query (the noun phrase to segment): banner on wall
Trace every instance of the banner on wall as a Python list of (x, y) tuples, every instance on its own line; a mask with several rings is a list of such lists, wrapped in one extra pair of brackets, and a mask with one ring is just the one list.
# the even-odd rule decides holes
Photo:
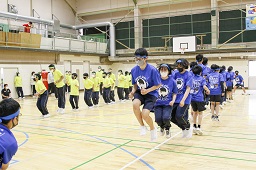
[(250, 4), (246, 5), (246, 23), (245, 21), (246, 25), (246, 30), (256, 30), (256, 4)]

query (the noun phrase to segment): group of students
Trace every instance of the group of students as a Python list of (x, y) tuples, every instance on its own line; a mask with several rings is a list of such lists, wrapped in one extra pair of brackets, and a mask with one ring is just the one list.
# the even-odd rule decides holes
[[(155, 117), (155, 121), (160, 128), (160, 132), (162, 136), (166, 135), (167, 139), (171, 137), (170, 129), (171, 125), (171, 122), (175, 124), (182, 130), (182, 138), (191, 138), (193, 133), (199, 135), (203, 134), (201, 127), (203, 115), (203, 111), (206, 110), (206, 105), (209, 99), (210, 100), (212, 120), (219, 121), (219, 109), (220, 103), (224, 102), (227, 99), (232, 100), (233, 79), (236, 83), (234, 90), (238, 87), (241, 86), (245, 94), (244, 81), (241, 75), (238, 74), (238, 71), (232, 72), (233, 68), (231, 65), (226, 72), (225, 66), (221, 67), (213, 63), (210, 68), (207, 66), (208, 60), (200, 54), (196, 56), (196, 62), (189, 63), (186, 59), (182, 58), (178, 59), (174, 64), (160, 64), (157, 68), (147, 63), (148, 54), (145, 48), (138, 48), (135, 53), (135, 60), (137, 65), (131, 70), (133, 88), (130, 94), (130, 98), (133, 98), (133, 111), (140, 125), (140, 135), (145, 135), (147, 131), (144, 121), (150, 126), (151, 141), (155, 141), (157, 138), (157, 128), (154, 126), (153, 121), (149, 114), (154, 111)], [(188, 110), (191, 104), (194, 125), (190, 126)], [(142, 110), (139, 109), (142, 104), (143, 106)]]

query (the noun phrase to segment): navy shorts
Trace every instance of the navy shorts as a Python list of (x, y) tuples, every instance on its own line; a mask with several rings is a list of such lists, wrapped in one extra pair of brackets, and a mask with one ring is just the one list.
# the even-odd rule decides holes
[(207, 109), (205, 107), (205, 102), (203, 102), (191, 101), (191, 104), (193, 111), (197, 111), (201, 112)]
[(237, 84), (234, 86), (239, 87), (244, 87), (244, 85), (242, 84)]
[(227, 86), (227, 91), (232, 91), (232, 86)]
[(146, 109), (150, 111), (153, 110), (155, 103), (157, 99), (157, 97), (153, 95), (150, 94), (142, 95), (138, 89), (134, 94), (134, 99), (137, 99), (141, 101), (141, 105), (143, 105), (143, 109)]

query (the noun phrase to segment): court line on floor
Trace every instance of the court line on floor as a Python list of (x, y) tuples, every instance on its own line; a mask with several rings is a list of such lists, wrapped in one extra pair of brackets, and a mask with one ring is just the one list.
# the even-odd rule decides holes
[[(77, 134), (85, 135), (98, 140), (103, 141), (103, 142), (111, 145), (117, 147), (113, 149), (115, 150), (116, 149), (120, 149), (125, 152), (131, 155), (136, 158), (139, 157), (129, 151), (123, 148), (119, 147), (116, 146), (118, 145), (109, 142), (105, 140), (101, 139), (98, 137), (96, 137), (92, 135), (85, 134), (71, 130), (66, 129), (62, 128), (60, 128), (50, 127), (52, 128), (64, 130), (70, 132)], [(152, 170), (154, 170), (154, 168), (152, 166), (142, 159), (139, 159), (140, 161)], [(39, 135), (48, 136), (55, 136), (56, 138), (56, 135), (51, 135), (41, 134)], [(42, 125), (38, 125), (38, 126), (47, 127), (47, 126)], [(89, 161), (85, 161), (88, 163), (94, 160), (94, 159), (88, 162)], [(134, 140), (129, 139), (130, 142)], [(73, 139), (75, 138), (70, 138)], [(67, 138), (66, 136), (65, 138)]]
[[(136, 162), (140, 159), (144, 157), (150, 153), (156, 150), (157, 149), (159, 149), (159, 147), (166, 143), (181, 133), (183, 132), (181, 131), (175, 134), (175, 135), (168, 139), (167, 139), (161, 143), (151, 149), (142, 155), (130, 162), (121, 168), (120, 170), (123, 170)], [(211, 114), (209, 113), (202, 118), (204, 118), (208, 116), (209, 115)], [(191, 124), (190, 128), (193, 128)]]

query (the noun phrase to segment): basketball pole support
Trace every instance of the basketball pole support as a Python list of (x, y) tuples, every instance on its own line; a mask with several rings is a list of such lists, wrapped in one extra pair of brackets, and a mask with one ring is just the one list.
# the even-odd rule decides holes
[(245, 29), (243, 30), (234, 36), (229, 39), (225, 42), (219, 46), (218, 45), (218, 49), (222, 47), (223, 45), (227, 44), (227, 43), (241, 34), (245, 31), (247, 30)]

